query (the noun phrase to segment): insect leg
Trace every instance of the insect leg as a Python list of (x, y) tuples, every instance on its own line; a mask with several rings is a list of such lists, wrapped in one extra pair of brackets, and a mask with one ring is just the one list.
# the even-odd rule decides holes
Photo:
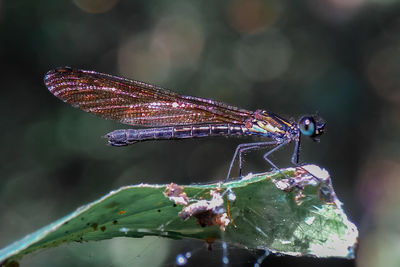
[(299, 161), (300, 143), (300, 139), (296, 140), (295, 141), (295, 145), (291, 160), (292, 164), (297, 167), (302, 169), (307, 172), (312, 176), (318, 181), (322, 179), (316, 176), (312, 173), (303, 168), (304, 164), (300, 164)]
[[(280, 172), (280, 170), (268, 157), (269, 155), (278, 150), (284, 146), (289, 143), (290, 140), (286, 140), (281, 143), (264, 154), (264, 158), (272, 167)], [(287, 177), (284, 173), (283, 175)]]
[(239, 160), (239, 172), (241, 176), (242, 166), (242, 153), (249, 150), (253, 150), (260, 149), (267, 146), (275, 145), (279, 144), (279, 141), (274, 140), (274, 141), (263, 142), (249, 143), (239, 144), (236, 148), (231, 162), (226, 179), (228, 181), (236, 158), (237, 156)]
[(273, 163), (272, 162), (268, 157), (269, 155), (278, 150), (288, 143), (290, 141), (286, 140), (285, 141), (281, 143), (277, 146), (273, 148), (264, 154), (264, 159), (274, 168), (278, 170), (280, 169)]
[(291, 159), (292, 164), (296, 165), (294, 166), (299, 166), (299, 161), (300, 145), (300, 139), (295, 139), (294, 151), (293, 152)]

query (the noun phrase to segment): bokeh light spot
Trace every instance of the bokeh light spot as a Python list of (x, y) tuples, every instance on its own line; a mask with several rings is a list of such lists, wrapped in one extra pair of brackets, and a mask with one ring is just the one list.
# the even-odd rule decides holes
[(73, 1), (76, 5), (78, 7), (82, 10), (88, 13), (96, 13), (94, 14), (100, 13), (104, 13), (112, 9), (118, 1), (119, 0), (73, 0)]
[(384, 157), (377, 159), (375, 153), (374, 156), (366, 161), (359, 176), (359, 198), (365, 209), (365, 218), (363, 227), (364, 231), (357, 255), (357, 265), (366, 267), (381, 266), (397, 266), (400, 261), (400, 256), (397, 252), (400, 247), (398, 222), (400, 218), (400, 212), (399, 208), (400, 202), (400, 193), (399, 195), (400, 181), (399, 177), (400, 169), (400, 162)]
[(278, 4), (273, 1), (265, 2), (258, 0), (236, 0), (232, 2), (229, 11), (229, 16), (231, 24), (237, 31), (242, 32), (256, 32), (266, 28), (274, 24), (279, 16), (279, 11)]
[(151, 42), (151, 49), (155, 51), (159, 49), (167, 53), (167, 57), (171, 59), (175, 65), (179, 65), (187, 67), (191, 67), (195, 65), (203, 49), (204, 39), (203, 33), (198, 23), (186, 18), (171, 17), (169, 18), (163, 19), (158, 22), (154, 30)]
[(186, 17), (170, 16), (172, 17), (164, 17), (158, 21), (152, 31), (147, 34), (137, 35), (131, 36), (126, 42), (121, 45), (118, 55), (118, 61), (120, 72), (125, 76), (155, 83), (162, 83), (168, 76), (170, 72), (180, 68), (193, 69), (197, 67), (198, 60), (204, 46), (204, 36), (202, 30), (198, 24)]
[(131, 78), (146, 81), (151, 81), (157, 83), (164, 80), (168, 75), (170, 67), (170, 61), (165, 52), (160, 49), (153, 51), (149, 49), (151, 36), (148, 34), (143, 34), (139, 35), (133, 35), (120, 46), (118, 53), (118, 64), (121, 75)]
[(368, 79), (372, 85), (378, 95), (382, 97), (386, 101), (399, 104), (400, 102), (400, 69), (399, 65), (400, 59), (400, 43), (389, 46), (385, 46), (374, 52), (371, 56), (367, 65), (367, 73)]
[(288, 39), (281, 32), (274, 30), (262, 34), (246, 36), (238, 43), (236, 50), (236, 64), (250, 80), (259, 81), (265, 81), (277, 78), (286, 72), (289, 66), (292, 54), (292, 48)]
[(355, 16), (362, 8), (366, 4), (367, 0), (329, 0), (325, 1), (313, 0), (309, 0), (308, 3), (311, 10), (318, 17), (326, 21), (330, 22), (334, 24), (347, 22)]

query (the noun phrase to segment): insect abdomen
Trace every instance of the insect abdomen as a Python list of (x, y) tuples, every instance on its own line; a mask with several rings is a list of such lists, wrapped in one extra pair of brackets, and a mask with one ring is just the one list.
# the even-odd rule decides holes
[(115, 146), (124, 146), (142, 141), (153, 140), (180, 139), (214, 136), (238, 136), (245, 135), (249, 133), (247, 128), (241, 125), (231, 124), (209, 124), (207, 125), (177, 126), (171, 127), (165, 127), (142, 129), (122, 129), (111, 132), (106, 135), (109, 144)]

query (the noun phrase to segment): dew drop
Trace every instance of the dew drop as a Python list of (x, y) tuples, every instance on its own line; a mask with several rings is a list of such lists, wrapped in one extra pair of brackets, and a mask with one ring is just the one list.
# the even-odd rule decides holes
[(230, 190), (227, 196), (229, 201), (233, 201), (232, 202), (236, 200), (236, 195), (231, 191)]
[(187, 259), (184, 255), (180, 254), (178, 254), (176, 258), (176, 263), (178, 266), (182, 266), (187, 264)]

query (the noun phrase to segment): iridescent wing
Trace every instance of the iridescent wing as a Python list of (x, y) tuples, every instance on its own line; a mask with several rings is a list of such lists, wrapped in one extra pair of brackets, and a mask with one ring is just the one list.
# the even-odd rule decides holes
[(252, 112), (212, 100), (180, 95), (159, 87), (141, 82), (118, 77), (91, 71), (73, 69), (66, 67), (49, 71), (45, 76), (44, 81), (50, 92), (65, 102), (88, 112), (95, 114), (104, 118), (118, 121), (125, 124), (134, 125), (157, 126), (180, 125), (211, 123), (237, 123), (242, 124), (252, 113)]

